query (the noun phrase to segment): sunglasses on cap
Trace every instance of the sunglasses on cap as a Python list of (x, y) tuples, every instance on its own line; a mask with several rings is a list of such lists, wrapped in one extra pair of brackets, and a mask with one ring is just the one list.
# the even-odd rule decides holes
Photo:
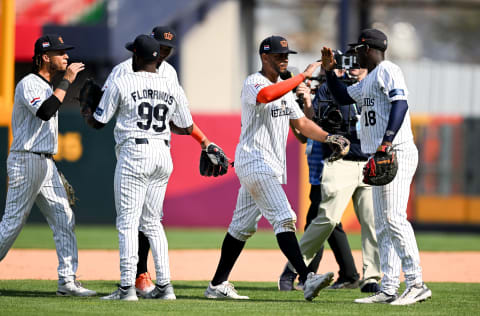
[(368, 44), (359, 44), (361, 45), (357, 45), (353, 47), (353, 51), (354, 49), (355, 53), (358, 53), (362, 47), (365, 47), (365, 50), (368, 50), (369, 47)]

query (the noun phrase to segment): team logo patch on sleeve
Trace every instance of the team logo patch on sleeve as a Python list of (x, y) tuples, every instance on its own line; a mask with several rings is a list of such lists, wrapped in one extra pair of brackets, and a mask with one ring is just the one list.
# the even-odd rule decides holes
[(405, 93), (403, 89), (394, 89), (389, 92), (389, 97), (392, 98), (399, 95), (401, 96), (405, 96)]
[(255, 89), (258, 90), (259, 90), (259, 88), (263, 87), (263, 84), (260, 84), (258, 83), (254, 85)]
[(30, 101), (30, 103), (31, 105), (35, 107), (40, 101), (40, 98), (38, 97), (34, 98)]
[(104, 111), (105, 110), (99, 107), (98, 106), (95, 112), (96, 115), (101, 116), (103, 113)]

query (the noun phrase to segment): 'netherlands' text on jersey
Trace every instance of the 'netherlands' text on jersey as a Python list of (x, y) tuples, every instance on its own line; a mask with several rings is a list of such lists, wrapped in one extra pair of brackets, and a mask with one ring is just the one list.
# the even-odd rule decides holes
[[(115, 79), (128, 73), (133, 73), (132, 62), (132, 58), (129, 58), (114, 67), (108, 77), (103, 86), (102, 91), (105, 91), (106, 89)], [(157, 69), (157, 73), (171, 81), (179, 84), (178, 79), (177, 73), (173, 66), (171, 66), (167, 61), (163, 61)]]
[(52, 85), (38, 74), (29, 74), (22, 79), (17, 85), (15, 91), (14, 103), (11, 122), (12, 126), (13, 140), (10, 151), (25, 151), (39, 153), (57, 154), (58, 145), (58, 112), (53, 115), (48, 121), (44, 121), (35, 115), (37, 111), (44, 101), (50, 97), (53, 93)]
[[(346, 87), (351, 98), (355, 100), (362, 107), (361, 120), (361, 131), (359, 135), (362, 151), (366, 153), (374, 153), (381, 144), (386, 130), (391, 109), (391, 102), (398, 100), (407, 100), (408, 92), (402, 71), (397, 65), (389, 61), (382, 61), (373, 71), (369, 72), (365, 79), (356, 84)], [(413, 141), (413, 136), (411, 128), (409, 109), (406, 114), (403, 122), (393, 141), (393, 145), (404, 143), (409, 141)]]
[(168, 81), (159, 74), (140, 71), (129, 73), (117, 78), (106, 89), (97, 109), (94, 114), (94, 118), (98, 121), (105, 124), (116, 114), (117, 120), (114, 132), (115, 140), (118, 146), (130, 138), (153, 138), (170, 140), (170, 130), (169, 123), (170, 119), (177, 127), (183, 128), (190, 127), (193, 123), (184, 91), (177, 83)]
[(246, 176), (252, 173), (258, 173), (269, 174), (280, 178), (282, 183), (286, 183), (286, 146), (289, 129), (289, 120), (303, 117), (304, 115), (298, 106), (291, 91), (278, 99), (266, 104), (261, 104), (256, 101), (257, 95), (262, 88), (273, 84), (264, 76), (258, 72), (247, 77), (244, 83), (241, 95), (241, 103), (242, 107), (241, 118), (241, 133), (239, 143), (237, 146), (235, 156), (235, 169), (238, 176)]

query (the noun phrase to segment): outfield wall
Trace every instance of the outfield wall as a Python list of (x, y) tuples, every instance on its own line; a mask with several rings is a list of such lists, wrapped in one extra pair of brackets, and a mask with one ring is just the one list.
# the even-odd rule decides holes
[[(415, 117), (413, 121), (416, 141), (420, 154), (420, 160), (409, 204), (409, 218), (417, 224), (470, 225), (480, 227), (480, 172), (471, 161), (479, 161), (480, 149), (476, 144), (480, 135), (479, 123), (476, 119)], [(59, 154), (55, 157), (59, 168), (63, 171), (76, 190), (79, 200), (75, 209), (77, 223), (102, 224), (113, 224), (115, 220), (113, 189), (113, 177), (116, 161), (114, 151), (113, 122), (100, 131), (88, 128), (76, 112), (63, 110), (60, 114)], [(200, 146), (191, 137), (172, 135), (172, 153), (174, 168), (167, 190), (164, 206), (165, 213), (164, 222), (166, 226), (209, 227), (225, 227), (229, 224), (240, 185), (232, 167), (224, 177), (208, 178), (199, 176), (199, 165)], [(288, 139), (287, 156), (288, 183), (285, 188), (288, 197), (299, 218), (298, 227), (303, 227), (305, 214), (309, 204), (308, 169), (303, 147), (291, 134)], [(240, 130), (240, 115), (194, 115), (194, 120), (211, 140), (220, 145), (233, 161)], [(2, 165), (0, 172), (1, 180), (6, 178), (7, 131), (4, 127), (0, 132), (0, 157)], [(347, 230), (359, 230), (358, 222), (350, 204), (343, 218), (343, 223)], [(5, 204), (6, 179), (0, 183), (0, 215)], [(45, 221), (35, 207), (28, 221)], [(263, 219), (259, 227), (270, 227)]]

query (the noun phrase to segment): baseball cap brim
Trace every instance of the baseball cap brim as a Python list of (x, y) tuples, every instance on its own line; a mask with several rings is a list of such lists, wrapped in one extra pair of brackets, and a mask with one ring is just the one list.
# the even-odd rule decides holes
[(74, 48), (74, 46), (73, 45), (61, 44), (59, 45), (53, 46), (43, 49), (43, 51), (50, 51), (65, 50), (69, 50)]
[(134, 42), (127, 42), (129, 43), (125, 44), (125, 48), (130, 51), (133, 52), (134, 46)]
[(278, 50), (264, 51), (263, 53), (271, 54), (276, 53), (284, 53), (293, 54), (297, 54), (297, 52), (289, 49), (284, 49), (286, 50), (281, 49), (283, 50)]
[(172, 48), (176, 48), (176, 45), (173, 43), (169, 41), (163, 40), (157, 40), (160, 44), (162, 46), (166, 46)]

